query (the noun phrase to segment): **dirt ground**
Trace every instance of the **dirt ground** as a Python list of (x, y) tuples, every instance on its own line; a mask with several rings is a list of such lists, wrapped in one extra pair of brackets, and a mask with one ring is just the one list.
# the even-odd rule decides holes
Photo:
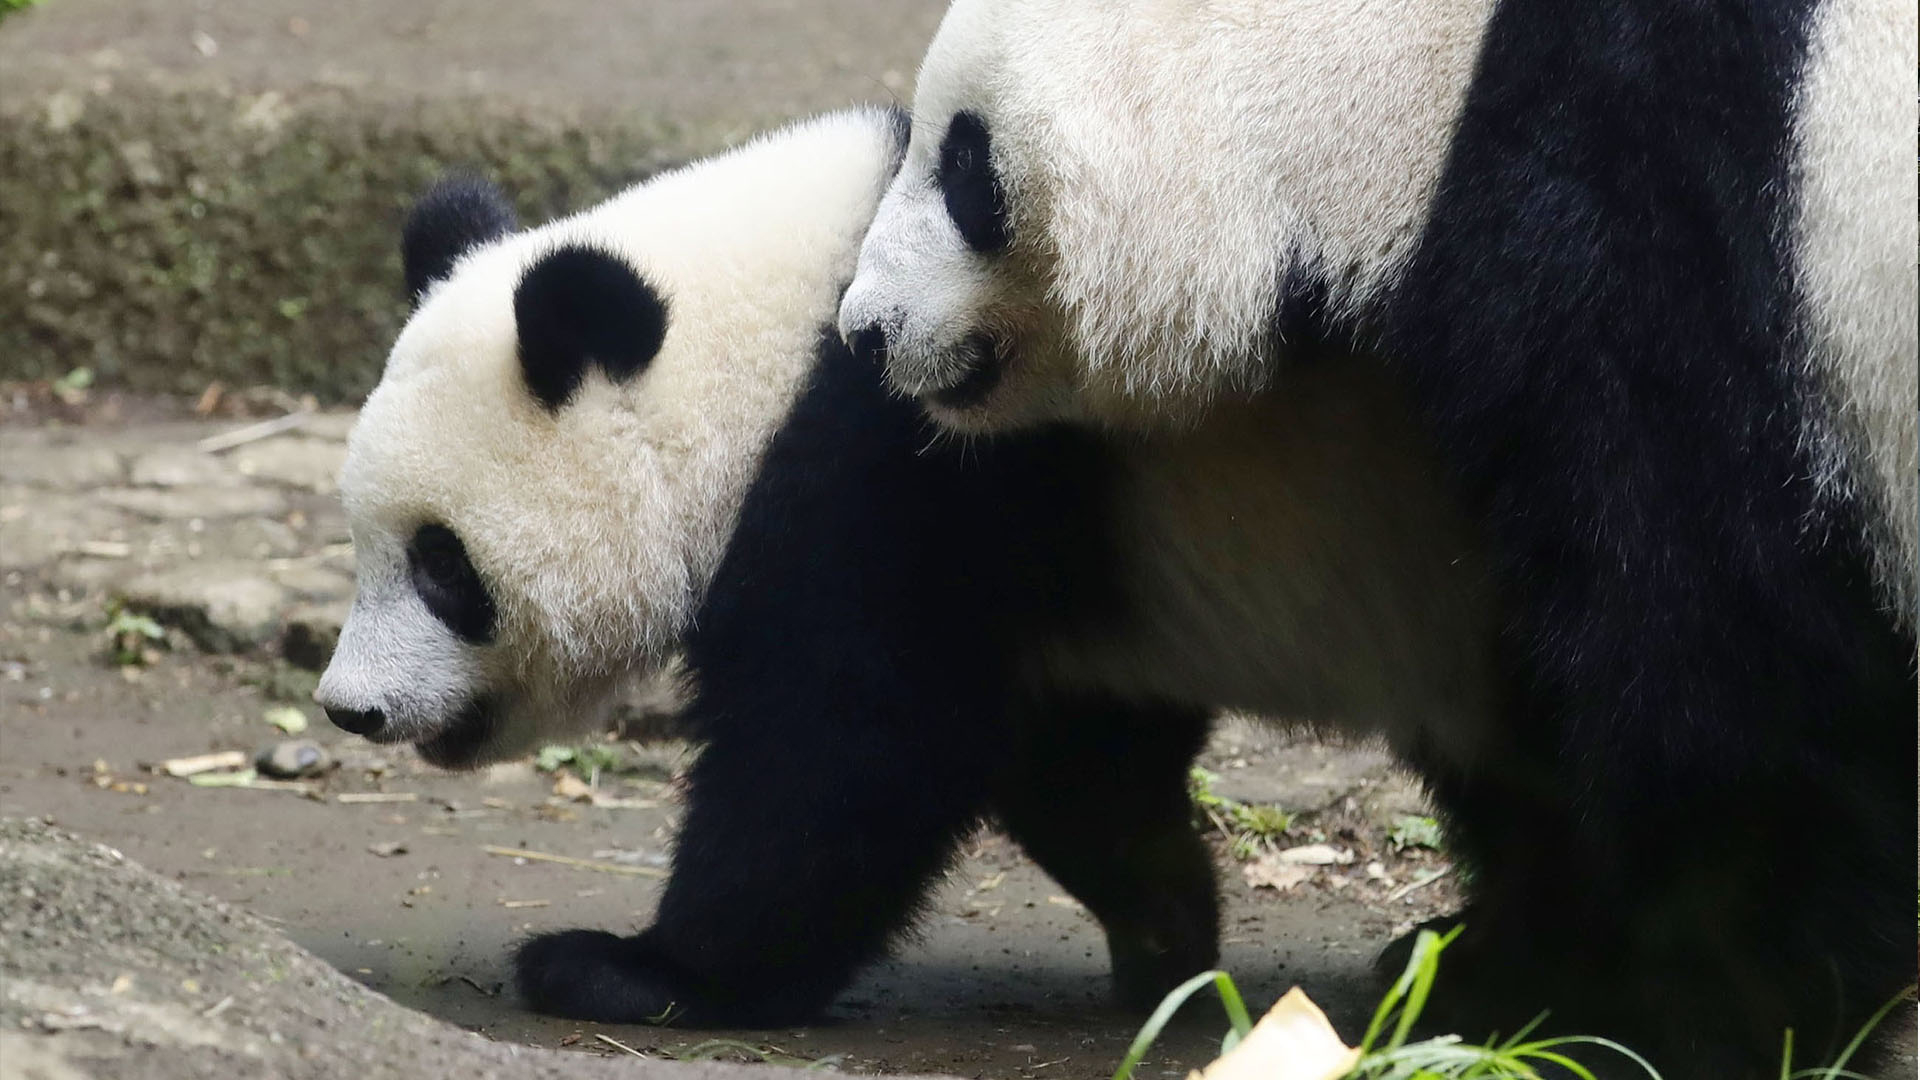
[[(1003, 837), (983, 831), (940, 891), (920, 934), (845, 994), (827, 1022), (803, 1029), (727, 1033), (575, 1024), (526, 1014), (503, 987), (510, 945), (526, 932), (569, 926), (638, 927), (648, 920), (676, 814), (672, 776), (690, 750), (672, 740), (623, 751), (625, 768), (599, 785), (597, 806), (526, 763), (452, 776), (332, 730), (302, 698), (313, 678), (281, 653), (312, 665), (349, 587), (350, 555), (329, 487), (347, 417), (320, 415), (310, 426), (228, 451), (199, 450), (197, 440), (241, 424), (138, 400), (71, 416), (17, 397), (0, 425), (0, 816), (47, 817), (194, 889), (254, 912), (341, 971), (403, 1004), (493, 1038), (600, 1054), (673, 1055), (720, 1035), (801, 1061), (832, 1057), (845, 1071), (1072, 1078), (1110, 1076), (1138, 1022), (1107, 1008), (1105, 943), (1089, 917)], [(1389, 844), (1389, 829), (1420, 809), (1416, 791), (1376, 750), (1328, 747), (1239, 721), (1224, 723), (1205, 759), (1218, 794), (1295, 813), (1287, 832), (1262, 843), (1268, 852), (1322, 842), (1341, 863), (1305, 866), (1236, 859), (1224, 835), (1216, 846), (1226, 915), (1223, 960), (1257, 1009), (1298, 983), (1354, 1038), (1377, 991), (1368, 970), (1374, 952), (1394, 934), (1456, 901), (1443, 854)], [(263, 718), (291, 703), (341, 765), (301, 791), (199, 786), (156, 770), (165, 760), (222, 750), (252, 751), (285, 736)], [(143, 663), (121, 666), (107, 657), (106, 611), (113, 596), (139, 598), (181, 626)], [(1177, 1077), (1211, 1057), (1225, 1024), (1210, 1006), (1165, 1037), (1139, 1075)], [(625, 873), (490, 853), (493, 846), (609, 863)], [(1293, 882), (1284, 890), (1250, 884), (1251, 874)]]

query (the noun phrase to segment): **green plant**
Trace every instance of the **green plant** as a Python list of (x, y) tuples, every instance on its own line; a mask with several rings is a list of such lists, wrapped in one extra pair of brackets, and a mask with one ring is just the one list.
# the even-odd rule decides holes
[(1532, 1040), (1527, 1037), (1544, 1017), (1544, 1013), (1506, 1040), (1477, 1046), (1469, 1044), (1454, 1034), (1408, 1043), (1407, 1038), (1429, 998), (1438, 970), (1441, 952), (1463, 929), (1458, 925), (1444, 936), (1421, 930), (1407, 966), (1379, 1004), (1360, 1045), (1360, 1059), (1348, 1075), (1355, 1080), (1448, 1080), (1471, 1077), (1489, 1080), (1539, 1080), (1538, 1064), (1552, 1064), (1583, 1080), (1593, 1080), (1593, 1072), (1561, 1051), (1568, 1046), (1588, 1045), (1606, 1048), (1634, 1062), (1653, 1080), (1661, 1080), (1651, 1064), (1623, 1044), (1593, 1036), (1571, 1036)]
[(34, 5), (39, 0), (0, 0), (0, 19)]
[(118, 666), (140, 665), (152, 662), (158, 649), (164, 647), (167, 641), (165, 629), (151, 617), (133, 612), (116, 604), (109, 609), (109, 621), (105, 629), (109, 657)]
[(602, 772), (613, 773), (623, 765), (623, 758), (616, 747), (598, 744), (589, 744), (581, 746), (549, 745), (538, 750), (535, 760), (536, 769), (543, 772), (555, 772), (565, 767), (582, 779), (592, 784)]
[(1437, 851), (1442, 848), (1443, 836), (1441, 826), (1435, 818), (1416, 815), (1402, 815), (1388, 828), (1388, 841), (1396, 851), (1403, 851), (1409, 848), (1424, 848)]
[[(1592, 1070), (1567, 1056), (1563, 1049), (1582, 1045), (1602, 1048), (1630, 1060), (1651, 1080), (1661, 1080), (1660, 1074), (1645, 1058), (1618, 1042), (1594, 1036), (1568, 1036), (1529, 1040), (1528, 1035), (1546, 1017), (1544, 1013), (1509, 1038), (1482, 1045), (1467, 1044), (1459, 1035), (1446, 1035), (1413, 1042), (1406, 1041), (1431, 995), (1443, 951), (1463, 929), (1458, 925), (1443, 936), (1427, 930), (1419, 933), (1407, 966), (1377, 1006), (1358, 1050), (1360, 1056), (1342, 1080), (1540, 1080), (1539, 1065), (1552, 1065), (1582, 1080), (1593, 1080)], [(1176, 1011), (1195, 993), (1209, 985), (1215, 986), (1231, 1025), (1222, 1042), (1221, 1055), (1230, 1052), (1254, 1027), (1240, 994), (1228, 973), (1216, 970), (1200, 973), (1167, 995), (1141, 1029), (1114, 1075), (1114, 1080), (1130, 1080), (1133, 1072)], [(1822, 1066), (1793, 1069), (1793, 1030), (1785, 1031), (1779, 1080), (1869, 1080), (1846, 1067), (1870, 1034), (1899, 1003), (1914, 999), (1917, 987), (1909, 986), (1879, 1007), (1832, 1063)]]
[(1210, 970), (1194, 976), (1166, 995), (1139, 1031), (1114, 1075), (1113, 1080), (1130, 1080), (1135, 1069), (1177, 1011), (1195, 993), (1210, 985), (1215, 988), (1231, 1025), (1221, 1044), (1221, 1055), (1228, 1053), (1251, 1031), (1253, 1024), (1239, 991), (1228, 973), (1218, 970)]
[(1789, 1028), (1784, 1034), (1780, 1076), (1781, 1080), (1871, 1080), (1862, 1074), (1846, 1069), (1847, 1065), (1871, 1033), (1900, 1002), (1914, 999), (1917, 987), (1910, 985), (1883, 1004), (1865, 1023), (1833, 1062), (1827, 1065), (1793, 1070), (1791, 1064), (1794, 1051), (1794, 1032)]
[(1219, 779), (1219, 775), (1195, 765), (1189, 773), (1189, 795), (1198, 815), (1228, 838), (1234, 858), (1244, 860), (1256, 857), (1267, 841), (1284, 836), (1294, 823), (1295, 816), (1274, 805), (1246, 803), (1216, 793), (1212, 787)]
[[(1356, 1080), (1539, 1080), (1536, 1064), (1551, 1063), (1584, 1080), (1594, 1080), (1590, 1071), (1561, 1052), (1560, 1048), (1578, 1044), (1598, 1045), (1616, 1051), (1641, 1066), (1652, 1080), (1661, 1080), (1651, 1065), (1625, 1046), (1598, 1037), (1574, 1036), (1527, 1041), (1532, 1025), (1504, 1041), (1484, 1046), (1467, 1045), (1457, 1034), (1408, 1043), (1407, 1037), (1424, 1008), (1437, 975), (1440, 954), (1460, 931), (1458, 926), (1444, 937), (1427, 930), (1420, 933), (1407, 967), (1377, 1007), (1359, 1049), (1360, 1057), (1346, 1077)], [(1114, 1075), (1114, 1080), (1130, 1080), (1133, 1071), (1174, 1013), (1194, 993), (1211, 983), (1218, 991), (1232, 1027), (1223, 1040), (1221, 1054), (1231, 1051), (1253, 1028), (1236, 986), (1225, 972), (1211, 970), (1189, 980), (1167, 996), (1145, 1024)]]

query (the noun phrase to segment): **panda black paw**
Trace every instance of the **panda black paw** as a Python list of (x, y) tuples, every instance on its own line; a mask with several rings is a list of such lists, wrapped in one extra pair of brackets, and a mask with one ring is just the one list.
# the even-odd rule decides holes
[(1138, 1014), (1151, 1013), (1164, 999), (1166, 995), (1188, 979), (1215, 966), (1218, 958), (1217, 946), (1211, 933), (1168, 946), (1153, 938), (1133, 938), (1110, 934), (1109, 941), (1113, 998), (1119, 1009)]
[(514, 960), (516, 988), (528, 1008), (544, 1014), (585, 1021), (665, 1025), (679, 1021), (697, 1022), (708, 1010), (645, 935), (627, 938), (603, 931), (576, 929), (539, 935), (520, 945)]

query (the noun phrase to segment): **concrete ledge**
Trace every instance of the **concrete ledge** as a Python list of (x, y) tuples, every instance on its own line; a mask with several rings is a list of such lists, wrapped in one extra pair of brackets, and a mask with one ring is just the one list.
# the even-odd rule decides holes
[(144, 391), (197, 393), (210, 381), (273, 384), (335, 402), (356, 400), (371, 384), (403, 315), (396, 229), (409, 200), (449, 165), (473, 168), (500, 179), (528, 221), (586, 205), (664, 166), (717, 149), (779, 120), (857, 101), (901, 97), (942, 5), (853, 0), (794, 5), (762, 0), (719, 6), (696, 0), (503, 4), (458, 0), (418, 10), (374, 4), (310, 10), (294, 0), (197, 7), (155, 0), (55, 0), (0, 23), (0, 378), (49, 378), (86, 365), (104, 382)]
[(370, 387), (404, 314), (397, 251), (398, 225), (411, 198), (450, 164), (474, 168), (500, 179), (529, 221), (589, 203), (698, 148), (699, 137), (657, 126), (605, 122), (593, 128), (426, 103), (407, 113), (333, 100), (296, 107), (280, 96), (158, 91), (95, 96), (64, 91), (42, 97), (37, 107), (0, 109), (0, 376), (48, 379), (85, 364), (102, 380), (144, 391), (197, 392), (214, 379), (237, 385), (269, 383), (334, 401), (354, 399)]

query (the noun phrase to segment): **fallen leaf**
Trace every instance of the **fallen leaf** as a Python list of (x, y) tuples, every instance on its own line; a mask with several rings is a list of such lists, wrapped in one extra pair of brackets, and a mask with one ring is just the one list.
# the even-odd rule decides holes
[(1316, 871), (1312, 866), (1283, 862), (1274, 854), (1270, 853), (1242, 866), (1242, 874), (1249, 886), (1256, 888), (1270, 888), (1283, 892), (1289, 891), (1310, 879)]
[(389, 858), (407, 853), (408, 847), (404, 841), (389, 841), (372, 844), (367, 848), (370, 853), (383, 858)]
[(309, 725), (308, 718), (302, 710), (291, 706), (282, 706), (269, 709), (264, 713), (264, 720), (289, 735), (298, 735), (306, 731)]
[(1190, 1073), (1188, 1080), (1340, 1080), (1351, 1070), (1360, 1057), (1359, 1050), (1345, 1046), (1320, 1009), (1297, 986), (1289, 990), (1235, 1047), (1197, 1073)]
[(552, 788), (552, 795), (571, 801), (591, 802), (595, 793), (593, 787), (569, 771), (561, 771), (557, 775)]
[(1276, 856), (1281, 862), (1293, 864), (1311, 866), (1344, 865), (1352, 862), (1354, 857), (1351, 851), (1326, 844), (1309, 844), (1281, 850)]

